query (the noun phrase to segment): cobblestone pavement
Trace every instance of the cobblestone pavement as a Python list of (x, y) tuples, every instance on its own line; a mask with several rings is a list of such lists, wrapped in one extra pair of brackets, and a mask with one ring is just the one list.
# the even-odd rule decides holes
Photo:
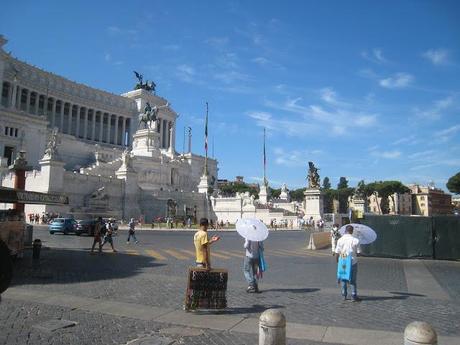
[[(306, 240), (306, 233), (280, 232), (270, 236), (266, 244), (266, 251), (269, 268), (261, 284), (263, 294), (247, 294), (241, 270), (241, 239), (233, 233), (226, 233), (224, 239), (214, 247), (213, 266), (229, 268), (228, 298), (229, 307), (225, 314), (256, 318), (266, 309), (272, 307), (282, 310), (288, 321), (303, 324), (402, 332), (407, 324), (415, 320), (423, 320), (432, 324), (440, 335), (459, 336), (460, 294), (460, 262), (423, 261), (422, 263), (451, 299), (437, 299), (409, 292), (402, 260), (374, 258), (360, 258), (358, 281), (363, 302), (359, 303), (342, 301), (335, 279), (335, 264), (329, 251), (309, 252), (302, 250)], [(176, 309), (181, 309), (186, 285), (186, 268), (193, 263), (193, 255), (186, 255), (191, 248), (191, 233), (141, 233), (142, 244), (137, 246), (122, 243), (123, 233), (115, 240), (119, 253), (106, 252), (102, 255), (89, 255), (87, 249), (91, 243), (91, 238), (68, 236), (49, 236), (44, 232), (38, 232), (46, 246), (39, 264), (33, 264), (28, 251), (25, 258), (16, 264), (13, 286), (37, 290), (43, 290), (70, 295)], [(94, 338), (104, 344), (124, 344), (136, 335), (157, 331), (166, 325), (162, 324), (38, 304), (25, 303), (4, 299), (0, 306), (0, 344), (22, 344), (19, 340), (23, 337), (31, 344), (72, 344), (78, 340), (90, 342)], [(258, 342), (254, 335), (206, 330), (201, 336), (188, 337), (186, 344), (254, 344)], [(33, 324), (56, 317), (77, 321), (77, 326), (45, 335), (32, 328)], [(317, 344), (312, 342), (292, 340), (291, 344)]]
[[(75, 345), (112, 344), (122, 345), (143, 337), (150, 336), (161, 338), (169, 338), (175, 341), (174, 344), (202, 345), (206, 344), (219, 345), (253, 345), (258, 343), (258, 337), (254, 334), (245, 334), (236, 332), (218, 331), (203, 329), (199, 329), (199, 335), (186, 336), (174, 332), (177, 327), (163, 323), (119, 317), (93, 312), (87, 312), (60, 307), (45, 305), (37, 303), (23, 303), (14, 301), (2, 300), (0, 307), (0, 344), (16, 345), (57, 344)], [(33, 326), (52, 319), (62, 319), (77, 322), (75, 326), (51, 332), (42, 331)], [(288, 339), (288, 345), (335, 345), (330, 343), (306, 341)], [(166, 334), (161, 333), (165, 330), (172, 330)]]

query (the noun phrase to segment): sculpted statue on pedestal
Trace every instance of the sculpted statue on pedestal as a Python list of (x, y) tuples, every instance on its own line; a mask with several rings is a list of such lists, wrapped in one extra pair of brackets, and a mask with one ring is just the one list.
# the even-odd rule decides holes
[(314, 166), (314, 163), (310, 161), (309, 163), (308, 161), (309, 167), (307, 178), (308, 182), (308, 188), (320, 188), (320, 177), (318, 173), (318, 169)]
[(56, 158), (58, 157), (57, 144), (57, 128), (54, 128), (51, 133), (48, 143), (47, 143), (43, 158), (51, 159)]

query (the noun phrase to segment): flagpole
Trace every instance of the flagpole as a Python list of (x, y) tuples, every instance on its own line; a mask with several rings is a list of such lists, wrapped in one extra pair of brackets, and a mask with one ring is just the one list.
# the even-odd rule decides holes
[(264, 127), (263, 145), (263, 182), (265, 186), (267, 185), (266, 172), (266, 149), (265, 142), (266, 134), (266, 130)]
[(208, 102), (206, 102), (206, 111), (205, 130), (205, 157), (204, 172), (204, 176), (207, 176), (208, 174), (207, 166), (208, 154)]

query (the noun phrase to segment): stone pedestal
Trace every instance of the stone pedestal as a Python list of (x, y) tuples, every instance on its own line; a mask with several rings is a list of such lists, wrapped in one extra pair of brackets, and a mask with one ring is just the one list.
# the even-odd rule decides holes
[(260, 186), (259, 199), (259, 203), (262, 204), (267, 204), (268, 202), (268, 190), (267, 185), (263, 184)]
[(61, 161), (50, 158), (45, 158), (45, 157), (39, 161), (41, 167), (42, 183), (41, 190), (44, 192), (64, 192), (64, 175), (65, 171), (64, 167), (65, 163)]
[(141, 129), (136, 132), (133, 136), (133, 147), (132, 152), (134, 156), (153, 157), (158, 157), (160, 154), (160, 134), (156, 130), (148, 128), (150, 129)]
[(305, 219), (309, 219), (311, 216), (316, 221), (323, 217), (323, 195), (320, 189), (313, 188), (309, 188), (304, 192), (305, 198)]
[(354, 205), (353, 209), (363, 214), (367, 212), (367, 204), (366, 200), (358, 198), (353, 198), (353, 205)]
[(124, 181), (122, 200), (122, 218), (125, 220), (132, 218), (138, 219), (141, 214), (141, 211), (139, 207), (139, 195), (142, 193), (137, 183), (137, 174), (129, 165), (127, 166), (122, 165), (119, 170), (115, 172), (117, 179), (125, 180)]
[(207, 195), (208, 194), (209, 184), (208, 177), (207, 175), (203, 175), (200, 179), (200, 182), (198, 186), (198, 193), (202, 193)]

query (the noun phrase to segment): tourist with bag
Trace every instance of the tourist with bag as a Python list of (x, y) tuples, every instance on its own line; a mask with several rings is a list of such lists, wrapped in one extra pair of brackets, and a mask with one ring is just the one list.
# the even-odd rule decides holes
[(106, 230), (103, 241), (101, 247), (101, 251), (106, 242), (110, 243), (111, 247), (113, 252), (118, 252), (114, 249), (112, 234), (113, 236), (113, 230), (112, 226), (110, 222), (107, 222), (105, 226)]
[(360, 250), (359, 248), (360, 240), (352, 236), (353, 232), (353, 225), (346, 225), (345, 234), (338, 240), (335, 250), (338, 265), (337, 272), (337, 278), (341, 284), (341, 292), (344, 300), (347, 300), (347, 285), (350, 284), (352, 291), (351, 295), (353, 303), (362, 300), (358, 297), (357, 290), (357, 282), (358, 264), (357, 255)]
[(245, 254), (243, 266), (243, 272), (246, 280), (248, 284), (247, 293), (259, 293), (258, 281), (262, 276), (262, 272), (265, 271), (266, 266), (265, 261), (263, 255), (263, 249), (264, 249), (262, 241), (252, 241), (245, 239), (244, 246), (245, 250)]
[(131, 218), (129, 224), (128, 223), (129, 228), (128, 233), (127, 244), (131, 244), (130, 243), (131, 236), (134, 239), (136, 244), (138, 243), (138, 241), (135, 235), (135, 229), (136, 223), (134, 219), (135, 218)]

